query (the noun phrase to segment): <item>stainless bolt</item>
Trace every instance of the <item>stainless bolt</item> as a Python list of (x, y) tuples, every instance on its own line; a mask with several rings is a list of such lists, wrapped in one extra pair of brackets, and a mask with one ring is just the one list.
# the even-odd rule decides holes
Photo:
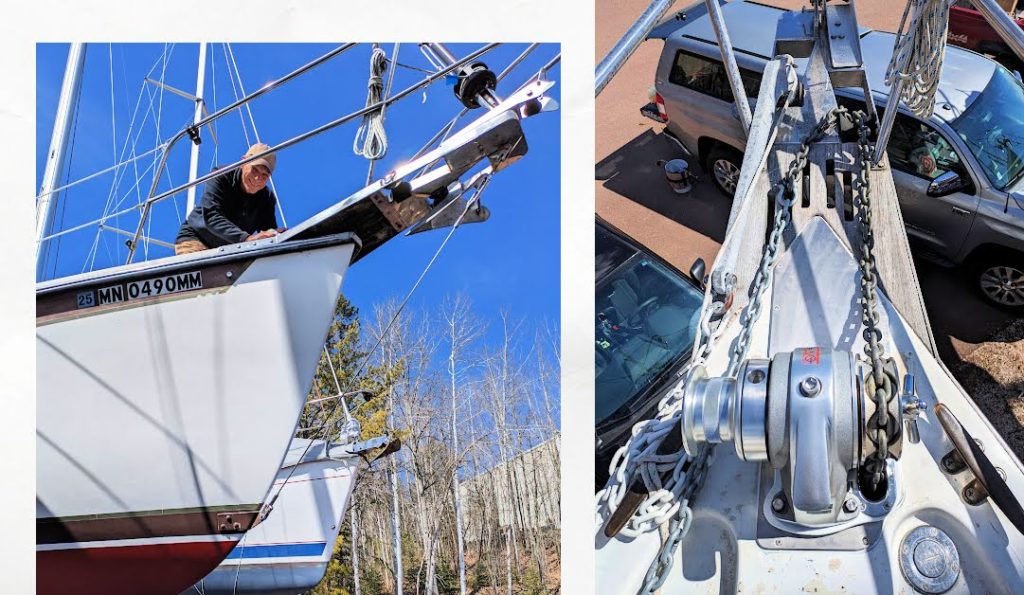
[(821, 389), (821, 383), (819, 379), (812, 376), (808, 376), (801, 381), (799, 385), (800, 392), (806, 397), (813, 397), (820, 393)]
[(843, 509), (848, 513), (853, 513), (857, 511), (858, 507), (857, 502), (853, 498), (849, 498), (844, 502)]
[(785, 500), (781, 495), (777, 495), (777, 496), (773, 498), (771, 506), (773, 510), (777, 513), (782, 512), (785, 508), (786, 504)]

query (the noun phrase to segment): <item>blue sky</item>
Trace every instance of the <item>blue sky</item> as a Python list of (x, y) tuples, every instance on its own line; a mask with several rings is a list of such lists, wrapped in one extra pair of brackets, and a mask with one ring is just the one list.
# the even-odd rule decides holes
[[(529, 321), (559, 321), (560, 110), (523, 121), (530, 153), (494, 178), (482, 200), (492, 213), (489, 222), (460, 227), (409, 305), (420, 310), (441, 302), (446, 294), (461, 292), (470, 296), (477, 312), (494, 321), (501, 307)], [(151, 149), (191, 121), (192, 103), (142, 81), (146, 75), (189, 93), (195, 92), (198, 44), (93, 44), (89, 45), (69, 164), (61, 183), (91, 174), (130, 156), (129, 126), (135, 113), (131, 135), (136, 155)], [(250, 103), (261, 141), (273, 145), (364, 106), (371, 46), (364, 43)], [(351, 151), (358, 119), (282, 152), (273, 178), (288, 224), (293, 225), (364, 186), (368, 162)], [(373, 303), (404, 296), (443, 239), (445, 230), (394, 239), (352, 267), (342, 291), (368, 315)], [(390, 151), (375, 167), (376, 178), (410, 157), (462, 107), (444, 80), (389, 107), (385, 118)], [(143, 174), (137, 191), (133, 186), (153, 161), (149, 156), (123, 169), (119, 183), (112, 172), (62, 192), (55, 217), (64, 229), (99, 218), (109, 197), (128, 207), (148, 192), (152, 173)], [(334, 48), (332, 44), (231, 44), (244, 89), (249, 93)], [(51, 260), (46, 279), (124, 263), (124, 237), (106, 231), (98, 235), (93, 227), (64, 236), (50, 248)], [(68, 48), (67, 44), (38, 44), (37, 51), (36, 188), (41, 182)], [(240, 116), (235, 112), (216, 121), (217, 144), (204, 128), (198, 173), (238, 160), (247, 147)], [(230, 57), (221, 43), (208, 43), (205, 95), (211, 113), (235, 100), (229, 73)], [(154, 207), (152, 237), (173, 243), (185, 206), (185, 192)], [(507, 95), (559, 52), (557, 44), (541, 44), (498, 88), (498, 94)], [(188, 180), (189, 142), (183, 141), (174, 147), (158, 188), (161, 192)], [(481, 58), (498, 73), (526, 48), (526, 44), (504, 44)], [(403, 44), (397, 61), (413, 67), (430, 68), (415, 44)], [(397, 67), (393, 92), (420, 81), (424, 73)], [(134, 230), (139, 217), (134, 213), (109, 222), (122, 229)], [(481, 46), (451, 43), (451, 52), (460, 58)], [(170, 255), (170, 249), (152, 247), (148, 258)], [(561, 76), (558, 65), (547, 76), (557, 82)], [(500, 329), (492, 323), (488, 339), (495, 340)], [(477, 116), (478, 110), (460, 120), (460, 125)], [(382, 43), (390, 58), (394, 44)], [(558, 84), (549, 95), (560, 100)], [(250, 142), (255, 137), (246, 121)]]

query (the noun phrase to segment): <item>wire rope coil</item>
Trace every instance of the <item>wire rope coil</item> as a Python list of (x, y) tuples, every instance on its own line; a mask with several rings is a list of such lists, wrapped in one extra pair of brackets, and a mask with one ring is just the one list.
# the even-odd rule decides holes
[[(384, 111), (382, 108), (373, 112), (367, 113), (363, 117), (353, 143), (353, 150), (356, 155), (360, 155), (370, 160), (379, 160), (385, 156), (388, 148), (387, 138), (383, 123)], [(370, 62), (370, 74), (367, 86), (367, 98), (364, 108), (381, 102), (384, 86), (383, 75), (387, 67), (387, 57), (383, 49), (375, 47), (372, 52)]]
[[(946, 44), (949, 15), (949, 0), (908, 0), (900, 24), (892, 56), (885, 75), (885, 83), (899, 94), (889, 105), (895, 107), (901, 98), (916, 117), (927, 118), (931, 116), (934, 105), (934, 97), (939, 83)], [(913, 11), (909, 27), (904, 34), (904, 28), (912, 6)]]

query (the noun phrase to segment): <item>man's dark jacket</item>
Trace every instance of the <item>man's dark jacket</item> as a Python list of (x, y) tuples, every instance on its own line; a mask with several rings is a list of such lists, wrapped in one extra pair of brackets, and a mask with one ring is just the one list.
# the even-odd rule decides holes
[(186, 240), (196, 239), (211, 248), (243, 242), (255, 232), (277, 228), (275, 213), (276, 197), (267, 187), (254, 194), (247, 194), (243, 188), (241, 170), (237, 168), (207, 181), (203, 196), (181, 227), (176, 239), (176, 244)]

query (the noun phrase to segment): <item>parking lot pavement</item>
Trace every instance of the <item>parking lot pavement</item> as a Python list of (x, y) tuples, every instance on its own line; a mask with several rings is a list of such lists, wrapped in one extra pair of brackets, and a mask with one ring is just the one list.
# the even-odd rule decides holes
[[(698, 256), (711, 265), (724, 236), (730, 203), (707, 181), (698, 184), (690, 194), (679, 196), (670, 191), (657, 160), (681, 157), (681, 149), (661, 134), (660, 126), (640, 115), (639, 108), (648, 102), (661, 45), (660, 41), (645, 42), (605, 89), (596, 102), (596, 212), (685, 273)], [(994, 333), (1016, 318), (981, 301), (956, 269), (946, 269), (928, 262), (918, 262), (918, 274), (942, 360), (952, 369)], [(597, 0), (596, 60), (600, 60), (649, 4), (649, 0)], [(861, 25), (884, 30), (896, 30), (904, 3), (862, 0), (856, 4)], [(791, 8), (809, 6), (809, 2), (778, 0), (765, 3)], [(674, 11), (693, 3), (677, 2)]]

